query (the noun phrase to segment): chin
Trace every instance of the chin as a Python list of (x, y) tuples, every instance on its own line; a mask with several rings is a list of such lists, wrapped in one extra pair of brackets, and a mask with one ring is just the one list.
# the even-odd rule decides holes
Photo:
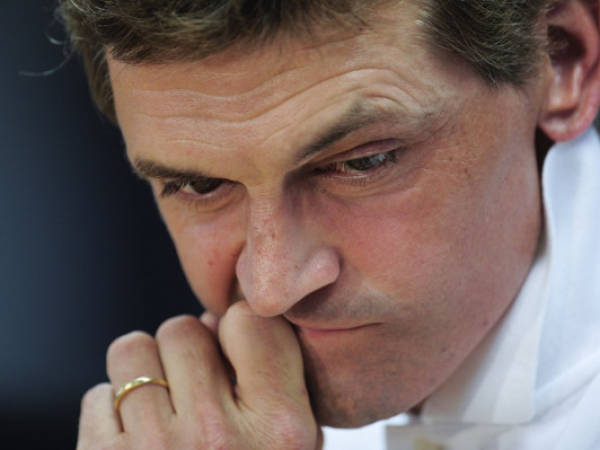
[(334, 365), (334, 371), (326, 369), (319, 358), (312, 354), (305, 352), (305, 379), (310, 396), (312, 409), (318, 424), (339, 428), (357, 428), (401, 413), (410, 409), (413, 404), (406, 404), (396, 395), (390, 395), (393, 389), (386, 389), (381, 376), (385, 372), (386, 368), (378, 367), (375, 373), (366, 366), (354, 367), (345, 364), (341, 361)]
[(328, 426), (338, 428), (356, 428), (370, 424), (384, 418), (376, 414), (367, 414), (361, 407), (346, 396), (341, 402), (337, 399), (326, 398), (317, 394), (313, 395), (311, 393), (311, 398), (313, 410), (317, 423), (322, 426)]

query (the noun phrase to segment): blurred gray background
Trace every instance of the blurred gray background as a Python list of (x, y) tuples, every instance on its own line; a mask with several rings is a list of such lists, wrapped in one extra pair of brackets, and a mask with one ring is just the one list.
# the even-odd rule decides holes
[(49, 38), (64, 39), (61, 28), (53, 19), (54, 0), (0, 0), (0, 432), (2, 449), (67, 449), (75, 447), (80, 398), (87, 388), (105, 379), (105, 350), (113, 339), (133, 329), (141, 329), (152, 333), (165, 318), (182, 313), (201, 314), (201, 309), (189, 290), (182, 274), (170, 241), (156, 211), (148, 187), (134, 177), (125, 159), (120, 135), (91, 105), (80, 61), (74, 57), (49, 76), (30, 76), (26, 72), (40, 73), (59, 67), (65, 59), (62, 47), (51, 43)]

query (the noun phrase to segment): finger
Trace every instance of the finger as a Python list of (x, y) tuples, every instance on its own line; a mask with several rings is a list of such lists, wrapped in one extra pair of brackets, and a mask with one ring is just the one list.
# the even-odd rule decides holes
[(245, 301), (240, 301), (231, 306), (219, 324), (219, 336), (223, 350), (234, 368), (237, 379), (237, 393), (244, 403), (256, 411), (267, 411), (275, 406), (280, 408), (282, 402), (287, 400), (289, 405), (310, 411), (310, 404), (304, 380), (301, 352), (297, 339), (290, 325), (282, 318), (265, 318), (255, 315)]
[[(142, 376), (153, 378), (165, 378), (158, 352), (157, 345), (154, 339), (146, 333), (138, 332), (133, 332), (119, 338), (112, 343), (107, 354), (107, 366), (108, 374), (115, 392), (128, 383)], [(161, 386), (151, 384), (147, 384), (129, 392), (121, 399), (119, 411), (123, 429), (128, 432), (143, 433), (149, 429), (161, 429), (173, 416), (173, 410), (167, 389)]]
[(156, 337), (164, 369), (170, 382), (172, 400), (178, 415), (190, 415), (195, 417), (206, 416), (207, 412), (220, 408), (226, 400), (232, 403), (231, 386), (216, 339), (210, 330), (203, 325), (195, 316), (180, 316), (169, 320), (162, 324), (157, 332)]
[(200, 317), (200, 321), (216, 336), (218, 335), (218, 328), (219, 318), (213, 313), (209, 311), (205, 311)]
[(77, 449), (80, 450), (92, 448), (102, 442), (109, 442), (115, 439), (121, 432), (121, 425), (113, 410), (113, 387), (108, 383), (103, 383), (87, 391), (82, 400), (78, 434), (78, 442)]

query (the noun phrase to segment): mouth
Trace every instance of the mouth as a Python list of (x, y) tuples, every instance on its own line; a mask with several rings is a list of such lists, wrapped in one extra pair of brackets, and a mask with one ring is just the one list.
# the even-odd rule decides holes
[(334, 327), (330, 328), (300, 325), (292, 323), (293, 326), (299, 337), (304, 337), (314, 339), (320, 338), (337, 337), (354, 334), (362, 331), (367, 328), (373, 327), (378, 324), (368, 324), (356, 326), (340, 327)]

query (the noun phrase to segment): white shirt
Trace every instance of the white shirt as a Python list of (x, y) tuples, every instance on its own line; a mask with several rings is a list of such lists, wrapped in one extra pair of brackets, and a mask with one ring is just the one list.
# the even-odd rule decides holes
[(325, 450), (567, 450), (600, 450), (600, 142), (594, 129), (590, 129), (578, 139), (553, 146), (546, 157), (542, 173), (542, 188), (545, 217), (545, 230), (535, 261), (519, 294), (502, 320), (458, 369), (425, 403), (421, 416), (417, 418), (402, 415), (353, 430), (325, 429)]

